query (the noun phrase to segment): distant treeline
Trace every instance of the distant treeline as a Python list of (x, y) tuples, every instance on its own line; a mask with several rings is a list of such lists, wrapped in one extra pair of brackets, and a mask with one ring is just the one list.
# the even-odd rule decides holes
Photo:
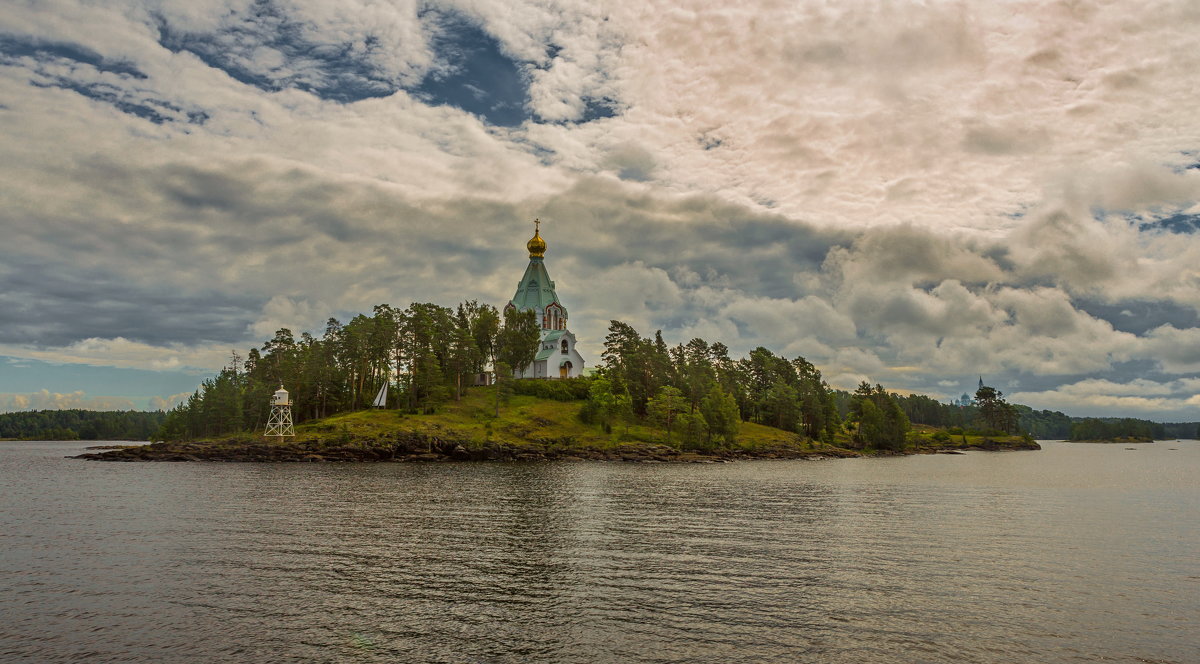
[(1166, 439), (1167, 438), (1200, 439), (1200, 422), (1186, 422), (1182, 423), (1162, 423)]
[[(985, 386), (976, 394), (976, 400), (967, 405), (947, 404), (923, 394), (892, 395), (911, 423), (950, 429), (972, 430), (979, 433), (998, 432), (1014, 432), (1029, 433), (1032, 437), (1043, 439), (1065, 438), (1069, 433), (1072, 419), (1062, 413), (1049, 411), (1035, 411), (1027, 406), (1007, 403), (1003, 398), (1003, 394), (993, 388)], [(837, 389), (834, 393), (839, 412), (844, 414), (848, 411), (852, 393)]]
[(31, 440), (149, 440), (166, 419), (166, 414), (160, 411), (151, 412), (137, 411), (93, 411), (74, 409), (70, 410), (43, 410), (0, 414), (0, 438)]
[(1129, 418), (1087, 418), (1072, 423), (1069, 440), (1101, 440), (1119, 438), (1141, 438), (1160, 439), (1165, 438), (1165, 427), (1161, 424), (1148, 421)]
[[(1018, 416), (1018, 430), (1028, 433), (1036, 439), (1091, 440), (1122, 437), (1173, 438), (1200, 438), (1200, 422), (1160, 423), (1136, 418), (1090, 418), (1072, 417), (1058, 411), (1036, 410), (1022, 404), (1012, 404)], [(955, 427), (967, 429), (977, 425), (981, 419), (980, 407), (975, 403), (968, 405), (946, 404), (924, 395), (896, 395), (897, 401), (912, 423), (948, 428)], [(839, 407), (849, 399), (849, 392), (839, 391), (838, 396)]]

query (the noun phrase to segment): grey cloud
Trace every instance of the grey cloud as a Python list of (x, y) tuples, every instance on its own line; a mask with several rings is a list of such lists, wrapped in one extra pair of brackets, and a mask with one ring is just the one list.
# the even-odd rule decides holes
[(1012, 126), (1002, 127), (979, 122), (967, 124), (963, 141), (963, 148), (969, 152), (991, 155), (1007, 155), (1037, 150), (1046, 147), (1050, 139), (1047, 133), (1042, 129), (1028, 126)]
[(1080, 309), (1095, 317), (1109, 322), (1115, 329), (1141, 335), (1153, 329), (1167, 325), (1178, 328), (1191, 328), (1200, 326), (1200, 316), (1194, 307), (1182, 306), (1168, 300), (1138, 299), (1124, 299), (1111, 302), (1105, 302), (1087, 298), (1076, 298), (1073, 303)]
[(624, 180), (641, 181), (646, 181), (650, 179), (656, 165), (653, 156), (646, 150), (636, 145), (630, 144), (625, 144), (612, 151), (606, 161), (607, 166), (616, 171), (618, 177)]
[(0, 277), (0, 344), (28, 344), (41, 347), (64, 346), (82, 339), (123, 337), (152, 344), (198, 344), (216, 341), (233, 343), (243, 339), (253, 311), (259, 304), (257, 299), (240, 293), (205, 289), (183, 290), (168, 285), (136, 284), (126, 280), (119, 260), (103, 269), (82, 268), (69, 261), (35, 262), (0, 253), (8, 269)]

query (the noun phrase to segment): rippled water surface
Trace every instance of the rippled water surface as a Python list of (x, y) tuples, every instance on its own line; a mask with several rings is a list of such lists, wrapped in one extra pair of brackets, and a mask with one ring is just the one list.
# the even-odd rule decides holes
[(462, 464), (344, 464), (101, 463), (63, 459), (81, 449), (78, 443), (0, 443), (0, 661), (194, 662), (298, 661), (409, 662), (1200, 662), (1200, 442), (1128, 445), (1045, 444), (1044, 451), (850, 460), (745, 462), (723, 465), (642, 465), (610, 463)]

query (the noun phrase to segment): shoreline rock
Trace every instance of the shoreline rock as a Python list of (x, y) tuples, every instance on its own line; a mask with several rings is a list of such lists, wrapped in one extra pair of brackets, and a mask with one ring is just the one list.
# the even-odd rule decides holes
[(476, 443), (452, 437), (437, 437), (408, 432), (383, 439), (331, 444), (315, 439), (304, 439), (282, 444), (267, 443), (249, 438), (216, 442), (157, 443), (83, 454), (67, 458), (106, 461), (170, 461), (301, 463), (393, 462), (398, 463), (493, 461), (598, 461), (644, 463), (723, 463), (742, 460), (853, 458), (867, 456), (904, 456), (918, 454), (960, 454), (965, 450), (997, 451), (1008, 450), (1040, 450), (1040, 445), (1030, 441), (988, 441), (972, 447), (932, 446), (895, 451), (855, 450), (831, 446), (811, 449), (783, 446), (755, 449), (684, 450), (657, 443), (624, 443), (608, 448), (557, 445), (551, 442), (525, 446), (493, 442)]

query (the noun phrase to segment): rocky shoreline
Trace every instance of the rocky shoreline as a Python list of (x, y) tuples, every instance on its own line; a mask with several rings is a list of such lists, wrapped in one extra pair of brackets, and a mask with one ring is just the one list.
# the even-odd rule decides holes
[(522, 446), (493, 442), (474, 443), (464, 440), (427, 436), (414, 433), (394, 435), (389, 438), (334, 444), (315, 439), (276, 444), (248, 438), (213, 442), (157, 443), (83, 454), (70, 458), (107, 461), (144, 461), (273, 462), (414, 462), (586, 460), (655, 463), (715, 463), (755, 459), (810, 459), (945, 453), (952, 454), (967, 450), (1037, 450), (1041, 447), (1033, 441), (988, 441), (968, 447), (926, 446), (897, 451), (859, 451), (830, 446), (811, 448), (780, 446), (755, 449), (721, 449), (706, 451), (682, 450), (662, 444), (644, 443), (625, 443), (606, 448), (567, 445), (553, 441)]

